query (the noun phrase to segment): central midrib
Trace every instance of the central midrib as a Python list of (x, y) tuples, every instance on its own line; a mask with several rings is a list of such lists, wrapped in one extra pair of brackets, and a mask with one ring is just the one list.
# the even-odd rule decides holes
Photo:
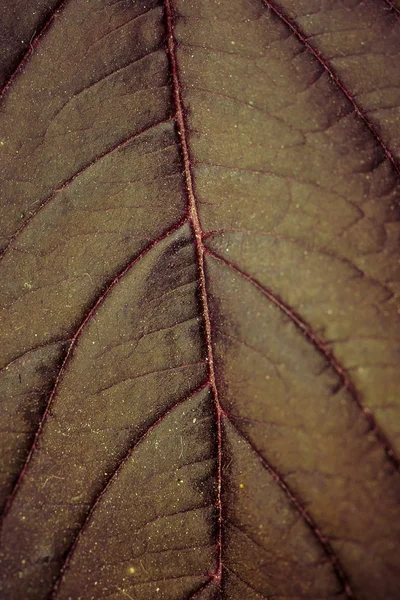
[(203, 232), (199, 217), (193, 182), (193, 178), (184, 111), (184, 106), (181, 93), (182, 85), (180, 80), (178, 64), (176, 53), (176, 43), (174, 35), (174, 12), (171, 0), (165, 0), (165, 8), (167, 31), (167, 47), (170, 64), (176, 113), (176, 120), (182, 155), (188, 202), (188, 215), (194, 231), (199, 274), (200, 290), (207, 351), (207, 359), (210, 385), (213, 394), (217, 428), (217, 497), (216, 502), (218, 513), (218, 537), (217, 541), (218, 555), (217, 567), (213, 577), (217, 582), (221, 582), (222, 568), (222, 500), (221, 496), (222, 480), (222, 417), (223, 411), (219, 401), (215, 377), (214, 360), (212, 346), (212, 333), (204, 263), (205, 248), (203, 242)]

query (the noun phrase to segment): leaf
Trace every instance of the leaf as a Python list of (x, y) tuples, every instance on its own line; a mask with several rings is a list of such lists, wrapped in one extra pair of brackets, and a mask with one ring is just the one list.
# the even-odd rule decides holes
[(400, 587), (399, 540), (400, 353), (399, 254), (400, 109), (399, 96), (400, 5), (397, 0), (279, 0), (91, 0), (33, 0), (29, 4), (2, 2), (1, 190), (1, 431), (1, 597), (10, 600), (166, 599), (397, 600)]

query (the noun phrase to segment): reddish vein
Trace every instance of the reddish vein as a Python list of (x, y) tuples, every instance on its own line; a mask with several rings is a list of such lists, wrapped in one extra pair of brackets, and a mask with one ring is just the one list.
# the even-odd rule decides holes
[(0, 373), (9, 368), (18, 361), (27, 356), (34, 353), (39, 352), (44, 349), (49, 348), (52, 346), (66, 344), (71, 341), (71, 338), (55, 340), (53, 341), (45, 342), (28, 350), (13, 358), (10, 361), (0, 368)]
[(0, 528), (15, 499), (22, 482), (28, 469), (47, 420), (51, 407), (58, 392), (59, 387), (78, 341), (87, 324), (91, 320), (98, 309), (103, 303), (108, 295), (133, 266), (140, 260), (156, 245), (179, 229), (187, 220), (186, 216), (182, 221), (179, 222), (153, 241), (143, 250), (118, 274), (114, 278), (97, 299), (92, 307), (81, 322), (71, 339), (71, 341), (56, 379), (30, 449), (20, 473), (12, 491), (6, 502), (3, 512), (0, 518)]
[(11, 247), (13, 243), (31, 222), (35, 218), (37, 214), (56, 198), (58, 194), (62, 193), (66, 189), (73, 184), (75, 180), (85, 173), (86, 171), (111, 154), (125, 147), (139, 136), (156, 127), (170, 122), (172, 118), (167, 118), (144, 128), (130, 135), (121, 141), (119, 141), (114, 145), (95, 157), (89, 162), (83, 166), (60, 185), (45, 199), (35, 208), (9, 239), (7, 243), (0, 252), (0, 261)]
[(330, 561), (335, 572), (348, 598), (353, 598), (354, 596), (350, 585), (338, 558), (328, 540), (323, 534), (312, 518), (284, 480), (282, 476), (270, 465), (253, 444), (240, 430), (232, 420), (226, 417), (234, 430), (248, 445), (253, 452), (261, 462), (263, 466), (280, 486), (301, 516), (311, 529), (321, 545)]
[(66, 555), (58, 576), (55, 582), (50, 596), (50, 600), (55, 599), (66, 571), (69, 567), (79, 541), (82, 535), (86, 530), (99, 504), (114, 481), (116, 481), (121, 471), (138, 446), (146, 439), (152, 430), (153, 430), (178, 407), (209, 386), (209, 382), (206, 381), (183, 398), (179, 400), (162, 413), (145, 431), (133, 445), (126, 454), (120, 461), (114, 470), (108, 478), (105, 484), (94, 500), (83, 522), (75, 536)]
[(383, 139), (375, 126), (369, 119), (363, 110), (359, 107), (350, 91), (346, 87), (340, 79), (333, 68), (326, 59), (322, 57), (320, 52), (309, 41), (306, 35), (294, 21), (286, 15), (282, 9), (274, 2), (270, 0), (262, 0), (265, 5), (283, 22), (314, 57), (323, 68), (329, 75), (332, 80), (352, 105), (354, 110), (357, 115), (364, 123), (370, 131), (392, 165), (397, 174), (400, 176), (400, 166), (399, 162)]
[[(236, 572), (226, 566), (225, 567), (226, 571), (230, 573), (234, 577), (240, 581), (247, 587), (255, 592), (258, 596), (264, 600), (269, 600), (273, 597), (272, 596), (268, 596), (268, 597), (264, 595), (257, 589), (242, 577)], [(250, 540), (253, 541), (255, 544), (254, 540)]]
[(64, 7), (68, 0), (61, 0), (52, 11), (38, 32), (36, 32), (30, 41), (29, 46), (25, 53), (13, 72), (10, 76), (0, 92), (0, 98), (2, 98), (13, 83), (16, 78), (23, 69), (36, 47), (56, 18), (57, 18)]
[(205, 250), (203, 239), (204, 232), (201, 227), (195, 194), (188, 141), (187, 129), (184, 111), (184, 106), (181, 91), (182, 89), (176, 53), (176, 42), (174, 36), (174, 12), (171, 0), (165, 0), (165, 9), (167, 29), (167, 49), (170, 63), (177, 124), (183, 161), (188, 201), (188, 213), (194, 231), (199, 273), (201, 300), (207, 350), (207, 356), (210, 384), (213, 393), (217, 426), (217, 441), (218, 445), (217, 456), (217, 498), (216, 502), (218, 513), (218, 538), (217, 542), (218, 554), (217, 567), (213, 578), (220, 584), (222, 572), (222, 501), (221, 497), (222, 479), (222, 425), (221, 420), (223, 411), (219, 401), (215, 375), (212, 342), (212, 331), (208, 301), (204, 260)]
[(265, 296), (283, 312), (288, 316), (290, 320), (294, 323), (325, 358), (332, 368), (338, 375), (343, 385), (349, 392), (361, 411), (362, 414), (367, 421), (370, 429), (375, 435), (378, 441), (383, 448), (387, 456), (396, 469), (400, 471), (400, 462), (385, 434), (379, 426), (369, 408), (365, 406), (363, 401), (345, 369), (338, 361), (326, 345), (314, 332), (308, 323), (305, 322), (293, 309), (254, 278), (244, 272), (235, 264), (206, 247), (205, 246), (204, 251), (227, 266), (236, 273), (249, 282)]
[(400, 15), (400, 9), (396, 6), (392, 0), (383, 0), (383, 2), (387, 4), (389, 9), (389, 10), (393, 10), (399, 17)]
[(211, 578), (195, 592), (190, 596), (189, 600), (194, 600), (194, 599), (199, 597), (205, 589), (206, 589), (211, 585), (214, 580), (215, 579)]

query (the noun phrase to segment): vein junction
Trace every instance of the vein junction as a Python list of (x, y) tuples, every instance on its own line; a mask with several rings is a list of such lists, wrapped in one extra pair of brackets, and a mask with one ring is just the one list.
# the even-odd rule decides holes
[(170, 64), (173, 87), (173, 93), (176, 111), (176, 119), (180, 141), (188, 202), (188, 215), (194, 232), (197, 256), (204, 328), (205, 332), (209, 378), (209, 383), (213, 393), (217, 428), (217, 496), (216, 503), (218, 514), (218, 537), (217, 541), (218, 555), (218, 564), (212, 579), (220, 582), (222, 573), (222, 501), (221, 497), (222, 479), (222, 420), (223, 410), (220, 404), (216, 384), (212, 343), (212, 330), (206, 281), (203, 236), (204, 236), (199, 217), (197, 203), (195, 195), (188, 142), (188, 136), (181, 90), (182, 90), (176, 52), (176, 43), (174, 35), (174, 12), (171, 0), (165, 0), (165, 7), (168, 37), (167, 42), (167, 48)]

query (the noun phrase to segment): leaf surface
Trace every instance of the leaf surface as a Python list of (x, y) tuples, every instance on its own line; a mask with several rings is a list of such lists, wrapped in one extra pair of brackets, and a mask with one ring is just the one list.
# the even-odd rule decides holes
[(400, 6), (396, 0), (280, 0), (134, 0), (36, 0), (29, 6), (1, 1), (0, 10), (5, 34), (1, 44), (1, 239), (0, 276), (2, 291), (0, 498), (2, 509), (0, 552), (0, 591), (7, 600), (165, 599), (396, 600), (400, 588), (399, 563), (400, 345), (399, 265), (400, 95), (399, 88)]

